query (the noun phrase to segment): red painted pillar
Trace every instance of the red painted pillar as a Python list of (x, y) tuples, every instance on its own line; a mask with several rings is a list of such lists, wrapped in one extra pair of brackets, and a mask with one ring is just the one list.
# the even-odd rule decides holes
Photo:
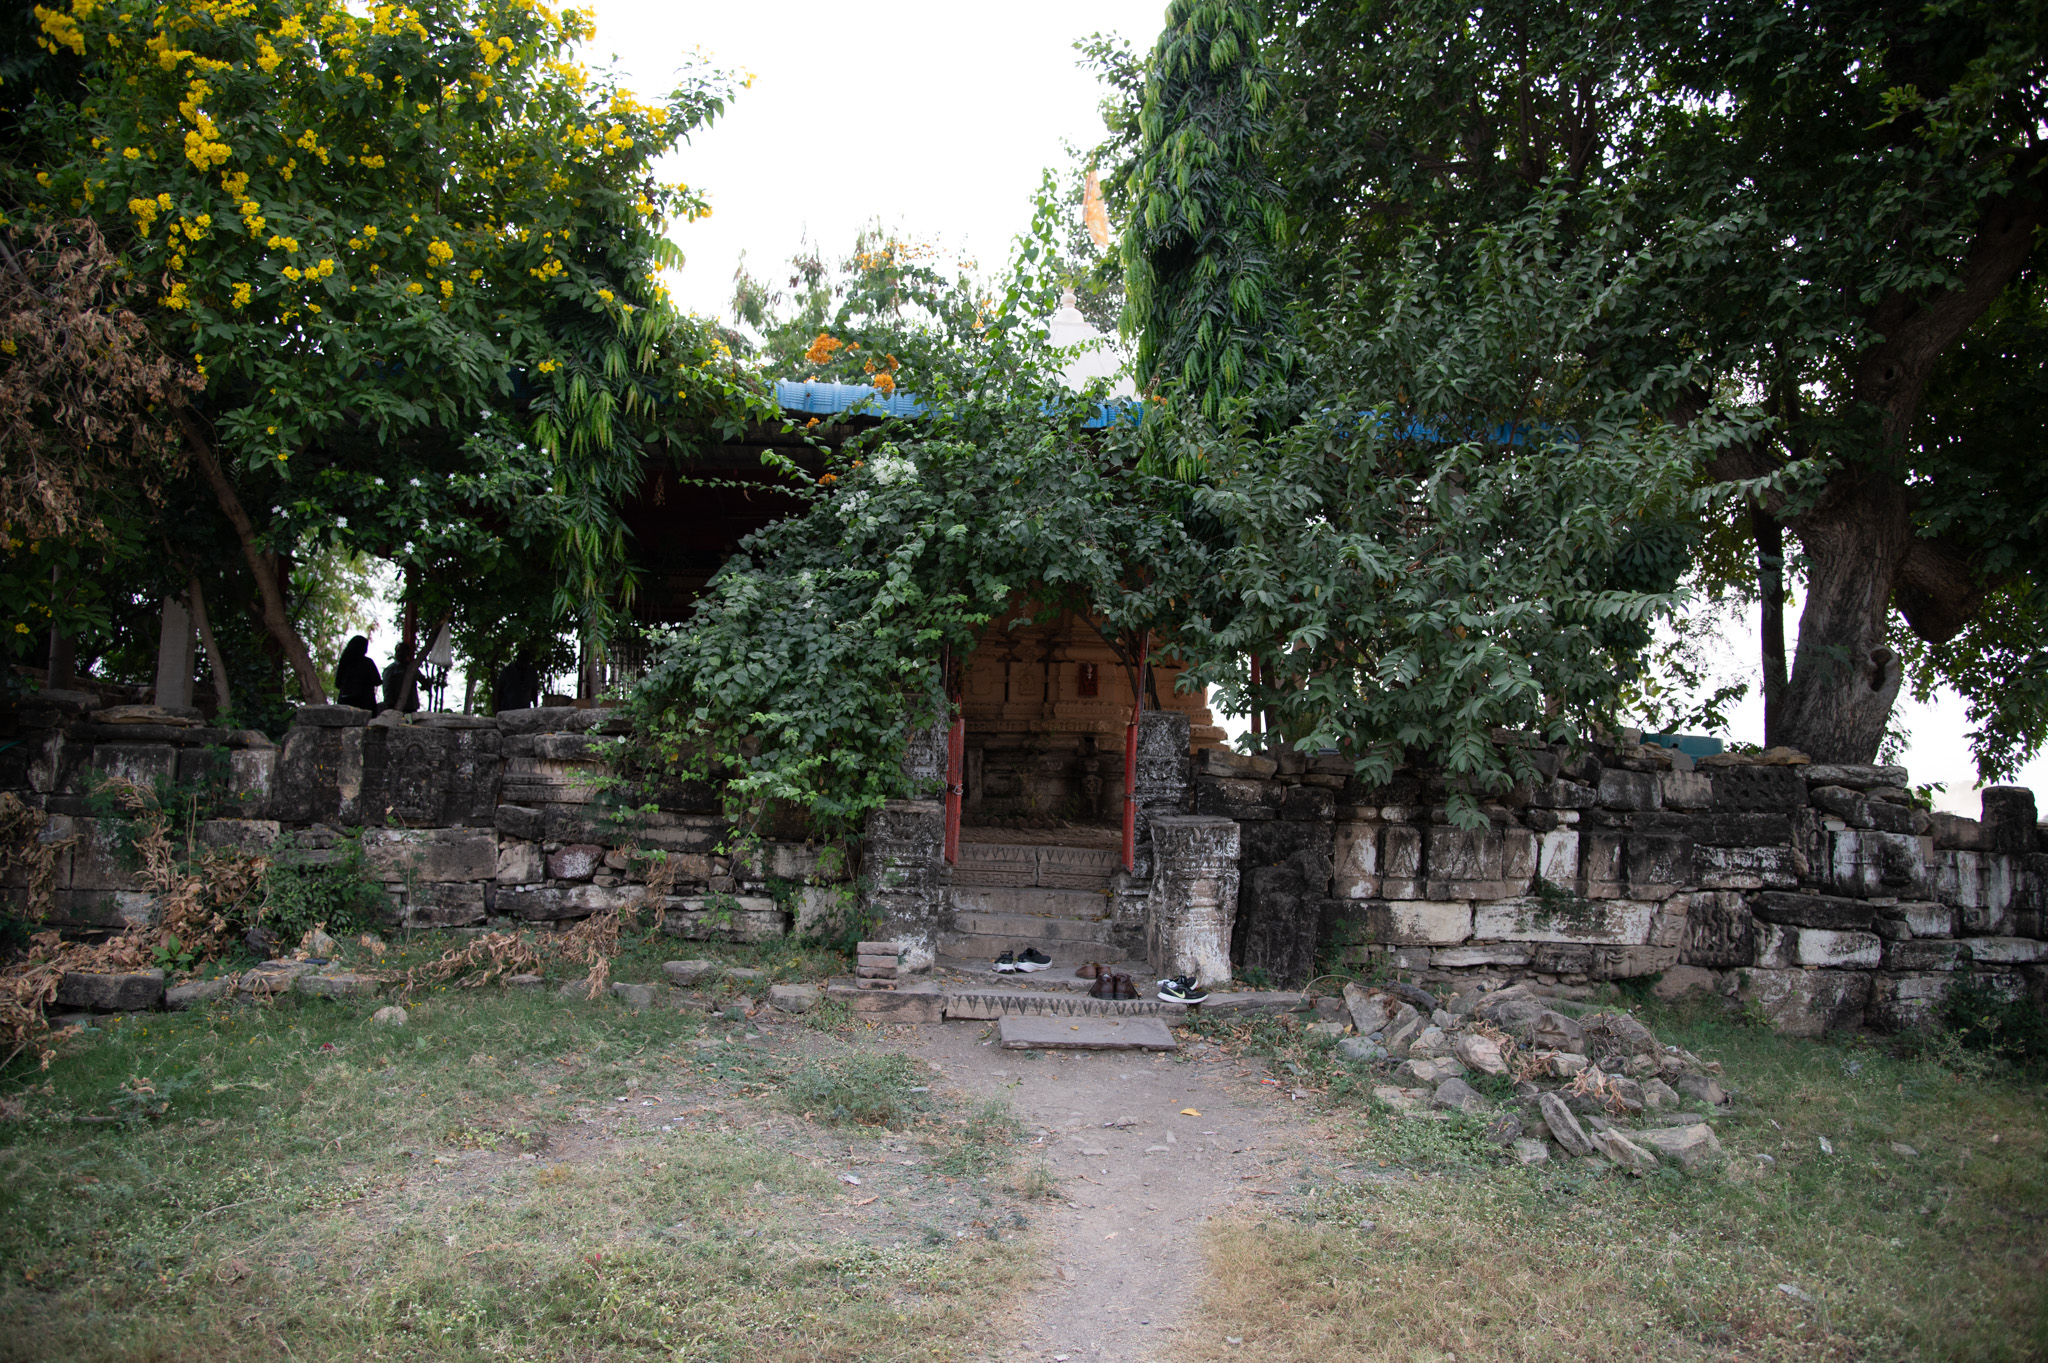
[(1125, 750), (1122, 855), (1123, 866), (1127, 873), (1134, 870), (1136, 794), (1135, 788), (1138, 740), (1149, 652), (1149, 630), (1142, 635), (1135, 673), (1136, 684), (1134, 691), (1131, 719), (1127, 727)]

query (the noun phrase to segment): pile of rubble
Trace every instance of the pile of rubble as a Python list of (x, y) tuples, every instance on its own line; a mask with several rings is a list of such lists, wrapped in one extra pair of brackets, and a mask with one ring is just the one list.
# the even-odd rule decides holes
[[(1718, 1164), (1724, 1153), (1709, 1121), (1731, 1098), (1716, 1080), (1721, 1066), (1661, 1041), (1637, 1019), (1622, 1009), (1585, 1010), (1590, 989), (1527, 982), (1492, 990), (1477, 982), (1444, 1002), (1415, 985), (1345, 986), (1345, 1004), (1356, 1033), (1337, 1042), (1342, 1056), (1390, 1070), (1390, 1082), (1374, 1087), (1375, 1098), (1408, 1118), (1447, 1119), (1453, 1111), (1484, 1121), (1489, 1135), (1526, 1165), (1547, 1162), (1554, 1153), (1607, 1160), (1639, 1175), (1666, 1163), (1692, 1172)], [(1512, 1097), (1488, 1098), (1474, 1086), (1482, 1075), (1512, 1080)]]

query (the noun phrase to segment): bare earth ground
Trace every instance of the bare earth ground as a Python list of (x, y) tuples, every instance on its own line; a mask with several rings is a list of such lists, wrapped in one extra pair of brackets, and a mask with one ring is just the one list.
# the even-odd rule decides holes
[(1176, 1055), (1004, 1051), (984, 1025), (948, 1023), (904, 1029), (906, 1050), (939, 1070), (945, 1083), (978, 1099), (1003, 1098), (1027, 1126), (1026, 1158), (1040, 1158), (1060, 1183), (1068, 1204), (1040, 1224), (1042, 1262), (1026, 1273), (1024, 1294), (993, 1333), (987, 1359), (1071, 1359), (1119, 1363), (1174, 1355), (1202, 1286), (1204, 1223), (1218, 1216), (1291, 1197), (1321, 1138), (1294, 1090), (1199, 1040), (1187, 1040)]

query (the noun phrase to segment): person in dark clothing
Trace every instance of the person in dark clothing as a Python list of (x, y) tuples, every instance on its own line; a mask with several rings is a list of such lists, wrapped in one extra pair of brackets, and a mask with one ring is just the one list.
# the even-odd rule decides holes
[(377, 694), (382, 678), (379, 668), (367, 655), (368, 641), (366, 636), (358, 635), (348, 640), (335, 670), (335, 685), (339, 704), (375, 711), (379, 709)]
[(494, 698), (498, 710), (526, 709), (534, 707), (539, 699), (539, 679), (536, 667), (529, 657), (518, 657), (501, 669), (497, 679)]
[(402, 708), (402, 713), (410, 714), (419, 710), (420, 706), (417, 689), (417, 674), (414, 678), (414, 684), (407, 687), (402, 705), (396, 693), (404, 682), (409, 656), (402, 644), (400, 651), (384, 675), (384, 709)]

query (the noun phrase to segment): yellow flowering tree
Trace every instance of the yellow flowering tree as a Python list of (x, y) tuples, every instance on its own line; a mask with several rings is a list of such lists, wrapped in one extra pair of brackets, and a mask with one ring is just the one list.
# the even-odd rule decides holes
[(664, 231), (708, 211), (699, 193), (654, 178), (654, 161), (722, 111), (733, 87), (723, 74), (693, 65), (667, 97), (646, 103), (571, 59), (589, 16), (523, 0), (464, 0), (351, 8), (334, 0), (73, 0), (34, 10), (46, 51), (82, 64), (82, 96), (28, 109), (46, 157), (10, 189), (16, 218), (95, 217), (130, 271), (154, 292), (151, 320), (167, 351), (192, 363), (206, 386), (180, 420), (188, 452), (241, 541), (266, 623), (309, 702), (324, 699), (323, 684), (290, 621), (283, 555), (310, 536), (389, 558), (404, 571), (412, 603), (441, 608), (488, 589), (496, 568), (551, 551), (556, 606), (596, 632), (630, 591), (618, 504), (654, 455), (684, 456), (704, 432), (740, 421), (760, 401), (709, 325), (676, 314), (657, 278), (681, 259)]

